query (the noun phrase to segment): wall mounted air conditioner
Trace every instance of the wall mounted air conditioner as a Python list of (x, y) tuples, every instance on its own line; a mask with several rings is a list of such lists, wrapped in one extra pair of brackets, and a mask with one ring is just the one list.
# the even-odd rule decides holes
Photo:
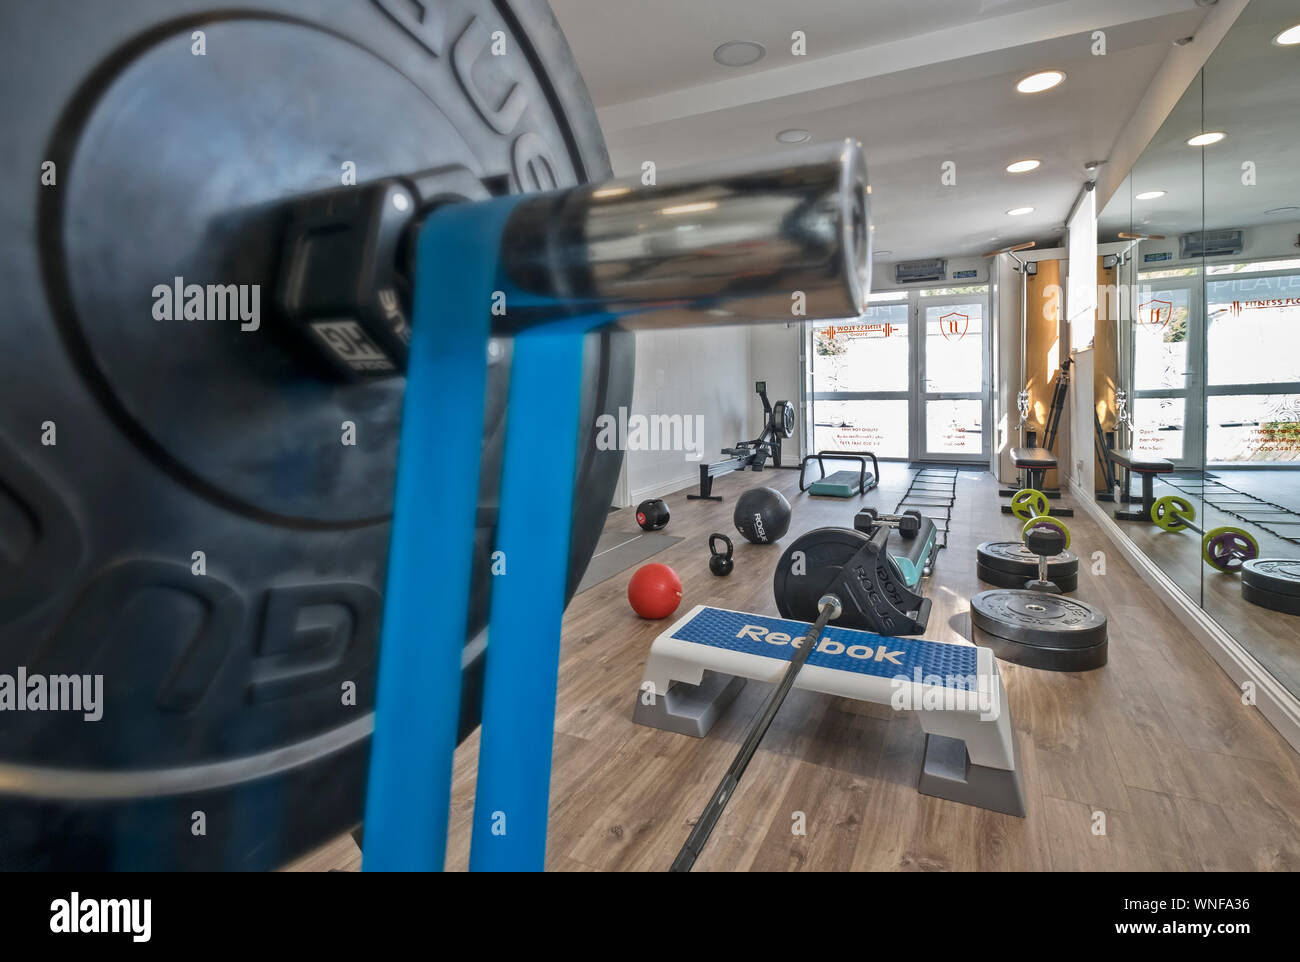
[(1180, 235), (1180, 259), (1186, 259), (1202, 257), (1232, 255), (1240, 253), (1244, 246), (1244, 232), (1240, 230), (1213, 230), (1215, 231), (1196, 232)]
[(895, 265), (895, 275), (896, 283), (901, 284), (933, 281), (945, 279), (947, 263), (946, 259), (934, 259), (930, 260), (899, 263)]

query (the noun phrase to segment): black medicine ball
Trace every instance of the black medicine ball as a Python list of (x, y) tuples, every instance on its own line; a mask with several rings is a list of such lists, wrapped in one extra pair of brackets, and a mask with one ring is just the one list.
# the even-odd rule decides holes
[(661, 499), (652, 499), (641, 502), (636, 509), (636, 519), (639, 526), (645, 531), (656, 531), (662, 529), (668, 524), (670, 516), (669, 510), (665, 502)]
[(758, 487), (745, 492), (738, 500), (733, 517), (736, 528), (745, 539), (754, 544), (768, 544), (777, 542), (789, 529), (792, 513), (791, 505), (781, 493), (770, 487)]

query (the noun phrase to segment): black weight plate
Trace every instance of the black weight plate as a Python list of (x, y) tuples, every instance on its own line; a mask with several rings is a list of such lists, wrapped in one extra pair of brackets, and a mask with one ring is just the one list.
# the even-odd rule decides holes
[[(799, 537), (787, 548), (778, 561), (773, 578), (774, 599), (782, 617), (813, 622), (818, 614), (817, 603), (827, 589), (839, 576), (844, 567), (869, 539), (866, 535), (851, 529), (828, 527), (814, 530)], [(803, 573), (793, 573), (798, 552), (803, 554)], [(852, 628), (844, 622), (836, 622)]]
[(1056, 648), (1038, 645), (1022, 644), (977, 631), (976, 643), (991, 649), (996, 657), (1002, 660), (1040, 670), (1075, 672), (1092, 670), (1104, 666), (1108, 660), (1108, 640), (1086, 647)]
[[(1018, 575), (1023, 574), (1025, 578), (1036, 578), (1038, 574), (1038, 556), (1029, 551), (1022, 542), (984, 542), (977, 547), (977, 563), (987, 568)], [(1058, 577), (1078, 576), (1078, 556), (1067, 550), (1049, 558), (1048, 565), (1049, 577), (1054, 580)]]
[(1274, 593), (1300, 598), (1300, 560), (1292, 559), (1253, 559), (1242, 564), (1241, 575), (1243, 584)]
[[(494, 192), (546, 189), (610, 175), (594, 111), (549, 8), (532, 0), (250, 1), (232, 9), (201, 0), (54, 0), (0, 6), (0, 103), (5, 124), (0, 281), (6, 300), (0, 344), (0, 673), (102, 673), (104, 718), (92, 724), (69, 712), (6, 712), (0, 762), (0, 868), (270, 868), (361, 819), (402, 380), (344, 384), (330, 379), (277, 327), (272, 295), (279, 252), (277, 201), (340, 184), (344, 163), (355, 163), (358, 181), (460, 163)], [(595, 419), (631, 402), (632, 335), (598, 334), (588, 341), (569, 591), (576, 586), (599, 536), (622, 456), (594, 447)], [(510, 343), (500, 341), (490, 371), (469, 639), (485, 626)], [(261, 327), (244, 333), (235, 322), (154, 320), (154, 289), (179, 275), (188, 283), (260, 285)], [(461, 735), (476, 726), (484, 655), (476, 643), (467, 654)], [(206, 812), (207, 837), (191, 835), (190, 814)], [(507, 56), (486, 53), (495, 30), (505, 33)], [(356, 445), (341, 444), (343, 421), (355, 424)], [(192, 574), (193, 552), (203, 551), (206, 575)], [(54, 185), (38, 181), (46, 161), (54, 165)], [(205, 54), (194, 55), (194, 31), (204, 32)]]
[(1300, 615), (1300, 596), (1293, 594), (1271, 591), (1243, 581), (1242, 586), (1242, 595), (1243, 599), (1253, 604), (1276, 611), (1294, 615)]
[(1082, 601), (1058, 595), (1021, 589), (994, 589), (976, 594), (971, 600), (971, 621), (987, 634), (1019, 644), (1052, 648), (1087, 648), (1101, 643), (1107, 639), (1107, 618), (1101, 611)]
[[(1028, 580), (1038, 577), (1036, 570), (1030, 575), (1007, 572), (988, 567), (982, 564), (977, 564), (976, 569), (977, 576), (982, 582), (999, 587), (1008, 588), (1024, 588)], [(1063, 592), (1068, 593), (1077, 589), (1078, 579), (1077, 573), (1049, 577)]]

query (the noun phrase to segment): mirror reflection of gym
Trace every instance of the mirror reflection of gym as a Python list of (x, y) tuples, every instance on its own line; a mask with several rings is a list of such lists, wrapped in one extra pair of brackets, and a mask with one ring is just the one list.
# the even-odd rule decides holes
[(1300, 129), (1300, 46), (1277, 43), (1279, 33), (1294, 21), (1295, 6), (1282, 0), (1254, 0), (1229, 31), (1099, 216), (1099, 286), (1095, 415), (1097, 495), (1137, 547), (1288, 690), (1300, 691), (1300, 367), (1300, 174), (1292, 156)]

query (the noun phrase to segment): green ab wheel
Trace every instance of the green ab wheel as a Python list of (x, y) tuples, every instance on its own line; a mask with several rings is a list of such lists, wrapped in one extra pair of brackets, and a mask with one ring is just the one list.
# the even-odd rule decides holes
[(1159, 527), (1167, 531), (1180, 531), (1191, 526), (1190, 522), (1194, 521), (1196, 514), (1193, 505), (1185, 498), (1175, 495), (1167, 495), (1156, 500), (1151, 509), (1151, 520)]
[(1071, 536), (1068, 527), (1060, 519), (1044, 514), (1028, 519), (1022, 529), (1021, 534), (1022, 542), (1033, 528), (1041, 526), (1054, 528), (1061, 533), (1064, 539), (1064, 548), (1068, 549), (1071, 542)]
[(1039, 516), (1047, 516), (1050, 510), (1050, 503), (1046, 495), (1036, 489), (1026, 488), (1018, 491), (1011, 498), (1010, 505), (1013, 515), (1023, 520), (1027, 521)]

